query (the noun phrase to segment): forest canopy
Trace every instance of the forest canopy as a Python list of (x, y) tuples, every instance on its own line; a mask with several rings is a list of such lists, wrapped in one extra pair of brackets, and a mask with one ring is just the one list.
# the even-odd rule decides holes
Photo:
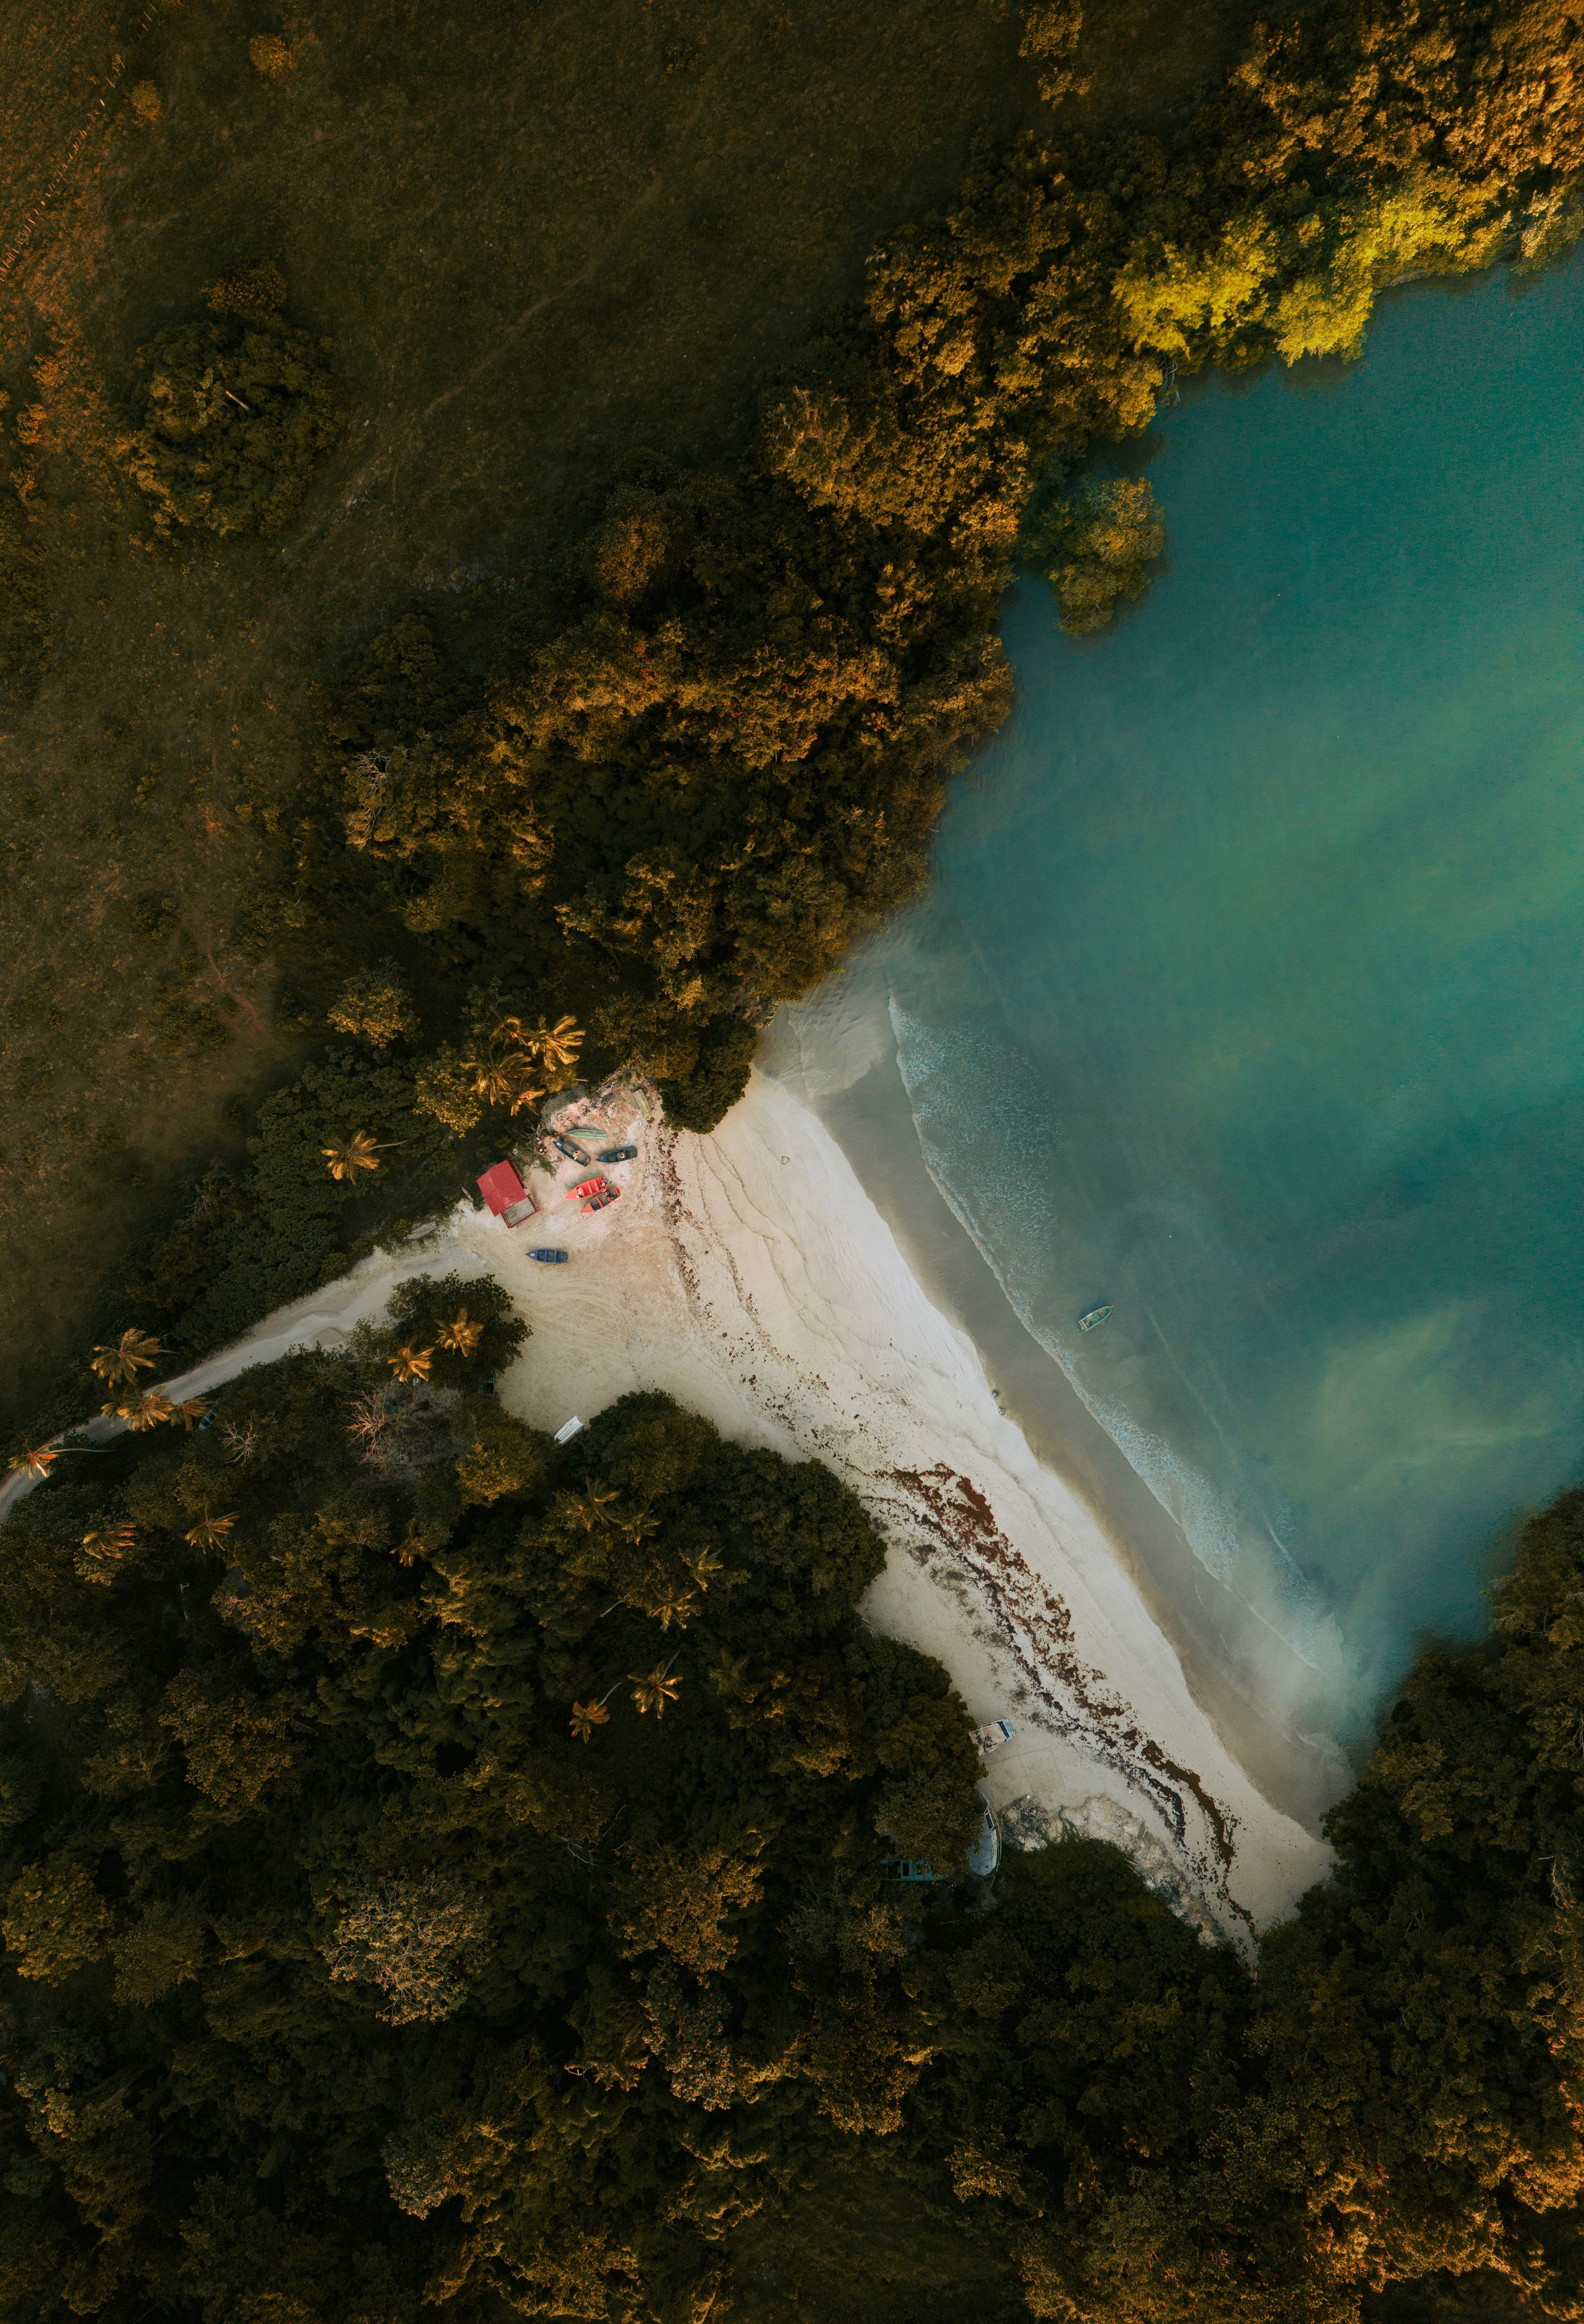
[(143, 377), (143, 423), (116, 441), (115, 458), (150, 502), (156, 533), (195, 525), (220, 535), (281, 530), (298, 511), (316, 461), (340, 431), (341, 419), (330, 377), (329, 347), (281, 318), (287, 286), (278, 268), (266, 263), (210, 285), (207, 299), (216, 320), (193, 322), (139, 349), (134, 366)]
[(788, 2168), (806, 2124), (824, 2116), (852, 2135), (891, 2132), (928, 2048), (892, 2000), (917, 1912), (879, 1878), (886, 1845), (960, 1868), (980, 1812), (966, 1715), (937, 1665), (865, 1631), (853, 1611), (883, 1553), (861, 1509), (825, 1471), (733, 1448), (658, 1396), (627, 1397), (563, 1451), (508, 1416), (484, 1386), (524, 1337), (493, 1284), (452, 1279), (404, 1285), (390, 1321), (343, 1356), (301, 1355), (235, 1380), (190, 1434), (126, 1437), (35, 1495), (0, 1532), (6, 1857), (0, 1873), (7, 2008), (4, 2312), (392, 2318), (436, 2302), (466, 2314), (636, 2314), (718, 2272), (721, 2236)]
[[(563, 1448), (516, 1421), (485, 1386), (520, 1353), (525, 1331), (489, 1280), (415, 1278), (345, 1354), (300, 1353), (230, 1381), (207, 1415), (69, 1459), (0, 1527), (0, 2006), (4, 2011), (0, 2314), (27, 2324), (86, 2314), (197, 2324), (373, 2324), (427, 2312), (648, 2321), (783, 2311), (753, 2273), (756, 2250), (834, 2259), (821, 2185), (873, 2189), (928, 2249), (976, 2253), (982, 2312), (1115, 2324), (1356, 2318), (1372, 2289), (1468, 2281), (1527, 2293), (1533, 2313), (1576, 2316), (1580, 2294), (1579, 1818), (1584, 1801), (1584, 1494), (1570, 1494), (1525, 1532), (1488, 1650), (1422, 1655), (1358, 1787), (1330, 1820), (1339, 1868), (1248, 1960), (1180, 1923), (1116, 1849), (1072, 1837), (1005, 1860), (992, 1886), (964, 1877), (980, 1808), (968, 1717), (938, 1665), (867, 1629), (855, 1609), (884, 1553), (862, 1508), (824, 1469), (736, 1447), (658, 1395), (628, 1396)], [(927, 2274), (904, 2275), (889, 2316), (934, 2310)], [(887, 1878), (898, 1852), (934, 1863), (933, 1886)]]

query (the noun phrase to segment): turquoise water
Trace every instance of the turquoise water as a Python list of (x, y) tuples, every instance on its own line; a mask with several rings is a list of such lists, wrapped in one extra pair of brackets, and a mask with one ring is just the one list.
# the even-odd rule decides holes
[[(1340, 1726), (1363, 1720), (1427, 1630), (1469, 1636), (1513, 1519), (1584, 1468), (1584, 264), (1515, 293), (1497, 279), (1456, 297), (1415, 290), (1389, 302), (1345, 378), (1265, 376), (1239, 392), (1212, 382), (1156, 423), (1149, 474), (1169, 523), (1169, 569), (1110, 637), (1080, 646), (1057, 634), (1043, 583), (1020, 587), (1003, 626), (1019, 688), (1016, 715), (959, 789), (941, 831), (933, 892), (881, 945), (904, 1074), (929, 1164), (1025, 1317), (1215, 1572), (1300, 1647)], [(1087, 1337), (1075, 1320), (1104, 1300), (1115, 1313)]]

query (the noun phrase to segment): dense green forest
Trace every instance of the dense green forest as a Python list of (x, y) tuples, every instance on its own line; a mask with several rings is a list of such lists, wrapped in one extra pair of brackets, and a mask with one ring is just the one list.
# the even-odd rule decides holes
[[(868, 254), (861, 301), (765, 374), (735, 436), (701, 463), (639, 430), (592, 485), (588, 529), (570, 531), (473, 628), (431, 592), (325, 664), (314, 736), (234, 810), (256, 844), (225, 943), (237, 973), (274, 980), (274, 1029), (341, 1052), (278, 1106), (216, 1177), (196, 1174), (184, 1214), (97, 1285), (92, 1322), (140, 1317), (193, 1351), (290, 1291), (309, 1289), (395, 1214), (456, 1194), (468, 1157), (366, 1178), (343, 1190), (334, 1232), (281, 1202), (281, 1104), (295, 1106), (316, 1148), (329, 1090), (344, 1094), (330, 1134), (379, 1135), (333, 1012), (347, 982), (388, 958), (411, 1000), (394, 1043), (378, 1053), (394, 1119), (463, 1058), (483, 1014), (573, 1016), (587, 1029), (583, 1067), (630, 1066), (658, 1083), (673, 1121), (707, 1129), (744, 1085), (758, 1026), (917, 890), (945, 781), (1008, 702), (998, 607), (1019, 560), (1050, 569), (1063, 620), (1100, 626), (1144, 586), (1162, 543), (1158, 514), (1141, 484), (1096, 493), (1075, 480), (1091, 449), (1144, 429), (1168, 382), (1199, 365), (1348, 359), (1359, 352), (1373, 300), (1395, 281), (1491, 263), (1536, 265), (1570, 245), (1579, 226), (1578, 26), (1559, 0), (1481, 0), (1430, 18), (1414, 0), (1336, 0), (1250, 26), (1224, 69), (1142, 109), (1128, 98), (1127, 23), (1039, 0), (1018, 21), (1039, 127), (982, 139), (953, 206), (886, 233)], [(34, 397), (18, 412), (14, 484), (43, 541), (62, 461), (141, 556), (188, 558), (188, 537), (216, 535), (207, 567), (253, 554), (248, 534), (319, 527), (314, 467), (368, 422), (292, 309), (291, 283), (272, 259), (192, 285), (195, 319), (137, 348), (120, 401), (65, 347), (37, 366)], [(179, 901), (151, 891), (136, 906), (150, 944), (175, 945), (162, 1006), (173, 1058), (193, 1041), (225, 1047), (241, 989), (183, 997), (205, 982)], [(21, 538), (14, 682), (26, 692), (47, 611)], [(51, 1401), (31, 1365), (23, 1437), (67, 1416), (68, 1376)], [(272, 90), (295, 87), (301, 50), (256, 73)], [(246, 1219), (258, 1266), (238, 1267), (235, 1236)]]
[[(484, 1385), (525, 1336), (494, 1285), (414, 1281), (344, 1355), (301, 1354), (234, 1379), (211, 1406), (70, 1453), (0, 1529), (4, 2211), (0, 2314), (30, 2324), (69, 2315), (228, 2324), (383, 2324), (405, 2317), (1034, 2316), (1098, 2323), (1466, 2312), (1445, 2287), (1472, 2286), (1471, 2314), (1580, 2312), (1580, 1820), (1584, 1798), (1584, 1494), (1530, 1524), (1486, 1650), (1422, 1656), (1358, 1787), (1330, 1819), (1339, 1868), (1249, 1960), (1181, 1924), (1113, 1849), (1072, 1837), (970, 1878), (978, 1763), (964, 1710), (937, 1665), (866, 1629), (855, 1609), (884, 1552), (860, 1505), (825, 1470), (733, 1447), (659, 1395), (630, 1396), (561, 1449), (508, 1416)], [(925, 1889), (884, 1877), (898, 1849), (951, 1876)]]

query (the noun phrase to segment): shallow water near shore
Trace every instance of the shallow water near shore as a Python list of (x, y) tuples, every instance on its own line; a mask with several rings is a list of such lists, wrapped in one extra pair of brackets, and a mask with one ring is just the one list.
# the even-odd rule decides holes
[[(1019, 688), (1016, 714), (953, 794), (928, 898), (872, 947), (859, 975), (883, 991), (923, 1158), (1022, 1319), (1285, 1665), (1283, 1719), (1358, 1740), (1423, 1634), (1474, 1636), (1514, 1521), (1584, 1468), (1584, 1256), (1578, 1226), (1584, 1146), (1584, 466), (1578, 407), (1584, 332), (1584, 263), (1529, 284), (1399, 294), (1377, 317), (1363, 361), (1339, 376), (1268, 374), (1239, 390), (1210, 381), (1156, 423), (1147, 470), (1169, 523), (1169, 567), (1110, 637), (1080, 646), (1058, 634), (1043, 583), (1019, 586), (1003, 624)], [(797, 1013), (806, 1050), (821, 1041), (820, 1003)], [(1110, 1319), (1084, 1335), (1077, 1318), (1109, 1301)]]

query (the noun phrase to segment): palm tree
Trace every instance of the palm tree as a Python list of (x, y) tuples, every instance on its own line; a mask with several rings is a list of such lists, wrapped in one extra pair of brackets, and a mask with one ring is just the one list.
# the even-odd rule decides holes
[(696, 1599), (692, 1591), (679, 1592), (673, 1589), (668, 1591), (665, 1597), (648, 1610), (660, 1618), (662, 1628), (669, 1628), (674, 1619), (679, 1628), (685, 1628), (696, 1609)]
[(527, 1106), (535, 1102), (546, 1094), (543, 1088), (532, 1084), (527, 1066), (523, 1069), (520, 1084), (512, 1098), (510, 1111), (513, 1118)]
[(707, 1591), (709, 1579), (723, 1570), (723, 1562), (711, 1547), (707, 1546), (695, 1553), (683, 1553), (683, 1561), (700, 1590)]
[(470, 1319), (465, 1307), (454, 1321), (442, 1323), (440, 1329), (440, 1344), (448, 1351), (470, 1358), (483, 1335), (484, 1325)]
[(610, 1715), (602, 1701), (586, 1702), (575, 1702), (569, 1722), (571, 1731), (575, 1738), (585, 1743), (591, 1741), (596, 1727), (609, 1722)]
[(630, 1673), (626, 1675), (633, 1684), (633, 1700), (640, 1714), (654, 1711), (658, 1719), (662, 1717), (667, 1703), (676, 1700), (682, 1681), (680, 1676), (670, 1676), (671, 1665), (658, 1667), (646, 1676)]
[(161, 1388), (149, 1388), (141, 1396), (124, 1397), (119, 1404), (106, 1406), (103, 1410), (124, 1420), (134, 1433), (143, 1433), (163, 1423), (173, 1422), (180, 1416), (179, 1408)]
[(541, 1023), (525, 1040), (530, 1053), (541, 1056), (548, 1065), (557, 1068), (572, 1065), (585, 1037), (571, 1015), (565, 1015), (552, 1027)]
[(185, 1536), (187, 1543), (197, 1549), (205, 1550), (221, 1546), (237, 1521), (235, 1515), (212, 1516), (206, 1511), (204, 1517)]
[(114, 1346), (96, 1346), (90, 1367), (110, 1387), (133, 1384), (140, 1369), (152, 1369), (161, 1348), (156, 1338), (129, 1326)]
[(465, 1059), (465, 1065), (474, 1075), (474, 1091), (491, 1106), (508, 1103), (515, 1093), (521, 1077), (517, 1068), (517, 1062), (509, 1055), (503, 1055), (492, 1047), (478, 1056)]
[(526, 1028), (520, 1018), (512, 1015), (502, 1019), (493, 1038), (498, 1041), (509, 1037), (524, 1057), (539, 1059), (555, 1070), (573, 1064), (585, 1036), (571, 1015), (565, 1015), (552, 1027), (542, 1022), (531, 1030)]
[(120, 1399), (107, 1402), (101, 1406), (102, 1415), (123, 1420), (133, 1432), (143, 1433), (161, 1424), (182, 1425), (189, 1433), (207, 1416), (210, 1407), (199, 1397), (174, 1402), (161, 1387), (152, 1387), (141, 1392), (124, 1394)]
[(386, 1359), (399, 1384), (409, 1384), (428, 1380), (434, 1347), (417, 1351), (404, 1345), (396, 1354)]
[(503, 1037), (517, 1022), (510, 1019), (503, 1026), (496, 1028), (482, 1054), (464, 1060), (467, 1067), (474, 1075), (474, 1090), (490, 1105), (509, 1105), (512, 1116), (544, 1095), (544, 1090), (533, 1084), (531, 1076), (532, 1055), (522, 1046), (506, 1047)]
[(589, 1485), (582, 1499), (567, 1495), (565, 1503), (566, 1515), (570, 1518), (581, 1523), (585, 1533), (592, 1533), (595, 1524), (609, 1525), (612, 1521), (603, 1515), (605, 1508), (618, 1498), (615, 1491), (597, 1481)]
[(8, 1464), (11, 1473), (25, 1472), (29, 1478), (37, 1480), (45, 1479), (64, 1448), (47, 1444), (15, 1455)]
[(640, 1546), (643, 1540), (659, 1528), (647, 1504), (646, 1507), (629, 1516), (620, 1517), (615, 1521), (619, 1529), (635, 1548)]
[(364, 1169), (372, 1171), (379, 1167), (378, 1154), (382, 1149), (367, 1131), (359, 1130), (345, 1142), (326, 1147), (320, 1150), (327, 1158), (331, 1177), (338, 1182), (355, 1181), (357, 1172)]
[(749, 1665), (746, 1658), (735, 1658), (726, 1654), (718, 1665), (711, 1667), (708, 1675), (720, 1692), (736, 1695), (743, 1692)]
[(110, 1578), (109, 1571), (131, 1550), (135, 1540), (136, 1528), (131, 1522), (110, 1524), (82, 1536), (81, 1549), (93, 1578), (106, 1581)]

